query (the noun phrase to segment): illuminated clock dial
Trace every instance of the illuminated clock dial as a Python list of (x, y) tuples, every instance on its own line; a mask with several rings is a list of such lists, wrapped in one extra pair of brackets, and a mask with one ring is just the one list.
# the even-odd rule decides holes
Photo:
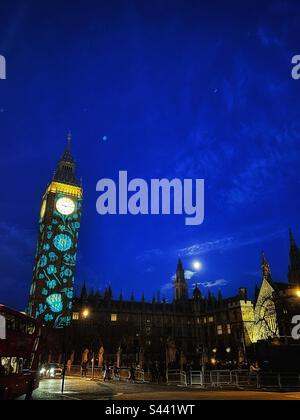
[(45, 199), (42, 204), (40, 215), (40, 218), (43, 219), (45, 214), (46, 210), (47, 203)]
[(58, 199), (56, 204), (56, 208), (59, 213), (66, 216), (71, 215), (75, 210), (75, 203), (72, 199), (65, 197)]

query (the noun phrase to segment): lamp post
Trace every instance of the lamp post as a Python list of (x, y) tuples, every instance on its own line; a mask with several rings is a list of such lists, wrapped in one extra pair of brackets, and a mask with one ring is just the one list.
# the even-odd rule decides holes
[[(91, 344), (91, 350), (90, 348), (92, 355), (92, 360), (91, 358), (92, 366), (92, 379), (94, 379), (94, 375), (95, 359), (95, 354), (93, 349), (93, 347), (94, 349), (93, 342)], [(82, 316), (84, 320), (87, 320), (90, 316), (90, 312), (89, 308), (85, 308), (82, 313)]]
[(64, 393), (65, 381), (67, 362), (67, 343), (66, 345), (67, 337), (67, 328), (71, 327), (70, 326), (70, 324), (66, 325), (65, 325), (63, 329), (63, 364), (62, 383), (61, 392), (62, 396)]
[(89, 317), (90, 313), (89, 309), (87, 308), (83, 310), (82, 315), (84, 319), (87, 319)]

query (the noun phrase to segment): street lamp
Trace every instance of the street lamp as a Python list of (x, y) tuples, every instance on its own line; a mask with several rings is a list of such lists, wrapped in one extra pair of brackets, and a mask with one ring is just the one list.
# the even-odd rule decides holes
[(295, 293), (298, 298), (300, 298), (300, 289), (298, 289), (298, 291), (297, 289)]
[(85, 319), (89, 317), (90, 313), (91, 312), (87, 309), (85, 309), (82, 314), (83, 315), (83, 319), (84, 317)]

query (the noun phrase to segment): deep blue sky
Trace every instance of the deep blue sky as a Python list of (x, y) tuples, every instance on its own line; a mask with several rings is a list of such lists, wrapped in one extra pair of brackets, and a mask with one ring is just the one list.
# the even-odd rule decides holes
[[(110, 282), (116, 295), (122, 290), (128, 298), (133, 290), (138, 299), (144, 290), (148, 299), (159, 290), (170, 298), (170, 285), (180, 253), (187, 270), (195, 258), (202, 260), (204, 269), (190, 282), (215, 283), (214, 292), (221, 288), (225, 295), (234, 295), (240, 285), (252, 289), (260, 280), (261, 250), (266, 251), (275, 280), (286, 280), (288, 264), (288, 227), (292, 227), (300, 243), (300, 164), (300, 83), (291, 79), (291, 57), (300, 53), (300, 5), (298, 1), (144, 0), (27, 1), (0, 0), (0, 52), (7, 60), (7, 81), (0, 80), (0, 168), (1, 190), (0, 223), (0, 301), (21, 309), (25, 306), (33, 268), (39, 214), (42, 195), (65, 145), (65, 136), (70, 129), (73, 134), (73, 152), (78, 163), (78, 175), (83, 177), (85, 196), (77, 277), (77, 289), (85, 278), (90, 287), (103, 289)], [(148, 180), (155, 177), (206, 178), (206, 222), (201, 227), (185, 227), (184, 217), (144, 217), (120, 216), (100, 217), (96, 212), (96, 182), (103, 177), (116, 178), (119, 170), (128, 170), (130, 177), (142, 177)]]

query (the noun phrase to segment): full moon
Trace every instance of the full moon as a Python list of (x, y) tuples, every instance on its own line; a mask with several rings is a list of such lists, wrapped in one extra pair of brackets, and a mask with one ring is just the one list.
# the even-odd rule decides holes
[(202, 263), (199, 261), (194, 261), (193, 264), (193, 268), (198, 271), (202, 269)]

